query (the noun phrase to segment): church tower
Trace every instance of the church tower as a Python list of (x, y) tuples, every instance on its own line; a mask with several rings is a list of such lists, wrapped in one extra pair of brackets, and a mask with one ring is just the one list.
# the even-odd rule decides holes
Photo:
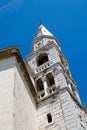
[(28, 63), (35, 75), (34, 78), (32, 75), (31, 78), (36, 94), (37, 112), (37, 118), (38, 130), (87, 130), (87, 113), (84, 107), (82, 106), (80, 98), (78, 92), (76, 84), (73, 79), (69, 68), (67, 59), (66, 59), (61, 50), (61, 48), (60, 44), (51, 32), (50, 32), (41, 24), (39, 27), (35, 37), (32, 43), (32, 48), (31, 53), (28, 57)]

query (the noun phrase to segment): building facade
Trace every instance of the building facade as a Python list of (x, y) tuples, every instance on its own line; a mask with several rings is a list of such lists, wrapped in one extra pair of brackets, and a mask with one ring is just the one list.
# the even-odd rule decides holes
[(31, 53), (28, 57), (28, 63), (27, 63), (23, 60), (19, 51), (17, 47), (13, 47), (5, 49), (0, 51), (0, 103), (1, 101), (0, 110), (0, 129), (3, 130), (58, 130), (87, 130), (87, 113), (81, 102), (76, 84), (73, 79), (71, 75), (71, 73), (69, 69), (68, 62), (63, 53), (61, 50), (60, 44), (51, 32), (50, 32), (41, 24), (39, 27), (35, 37), (32, 43), (32, 48)]

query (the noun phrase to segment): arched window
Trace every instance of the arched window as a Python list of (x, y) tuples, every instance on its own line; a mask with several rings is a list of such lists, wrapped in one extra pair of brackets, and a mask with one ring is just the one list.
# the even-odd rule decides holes
[(52, 74), (53, 73), (50, 73), (46, 75), (47, 79), (48, 86), (51, 86), (55, 84), (54, 78)]
[(49, 60), (48, 57), (49, 56), (45, 53), (41, 53), (37, 58), (37, 65), (39, 66), (43, 64)]
[(47, 116), (48, 123), (51, 123), (52, 122), (52, 118), (51, 113), (48, 113)]
[(41, 79), (38, 79), (36, 82), (37, 86), (37, 90), (38, 92), (44, 90), (44, 88), (43, 83)]

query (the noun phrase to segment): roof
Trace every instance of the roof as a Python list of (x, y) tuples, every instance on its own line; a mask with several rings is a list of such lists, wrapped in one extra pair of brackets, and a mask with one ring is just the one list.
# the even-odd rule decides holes
[(49, 31), (47, 29), (44, 25), (41, 24), (39, 27), (37, 32), (35, 38), (39, 37), (43, 35), (46, 36), (44, 35), (49, 36), (53, 36), (53, 34)]
[[(21, 71), (22, 71), (24, 78), (32, 94), (35, 100), (36, 96), (36, 92), (35, 91), (31, 80), (26, 66), (27, 62), (25, 65), (25, 61), (23, 59), (17, 46), (15, 46), (13, 47), (8, 48), (1, 50), (0, 51), (0, 60), (15, 56), (15, 57), (17, 61)], [(29, 70), (29, 72), (31, 72), (30, 67), (28, 68)]]
[[(34, 50), (34, 45), (40, 42), (41, 41), (43, 41), (42, 45), (43, 44), (44, 45), (45, 40), (44, 42), (43, 38), (53, 40), (55, 40), (58, 45), (60, 46), (60, 44), (58, 40), (56, 38), (44, 25), (40, 24), (38, 28), (37, 32), (34, 38), (32, 43), (32, 47), (31, 52), (35, 51)], [(50, 41), (50, 43), (51, 43), (51, 42)], [(48, 44), (48, 43), (47, 42), (47, 44)], [(55, 44), (55, 43), (54, 42), (54, 44)], [(42, 47), (42, 46), (41, 45), (41, 47)]]

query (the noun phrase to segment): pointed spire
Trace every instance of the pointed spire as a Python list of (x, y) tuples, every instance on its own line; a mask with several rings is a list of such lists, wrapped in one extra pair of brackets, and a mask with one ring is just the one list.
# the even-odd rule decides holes
[(46, 29), (42, 24), (40, 24), (37, 32), (35, 38), (36, 38), (43, 35), (52, 36), (54, 35)]

